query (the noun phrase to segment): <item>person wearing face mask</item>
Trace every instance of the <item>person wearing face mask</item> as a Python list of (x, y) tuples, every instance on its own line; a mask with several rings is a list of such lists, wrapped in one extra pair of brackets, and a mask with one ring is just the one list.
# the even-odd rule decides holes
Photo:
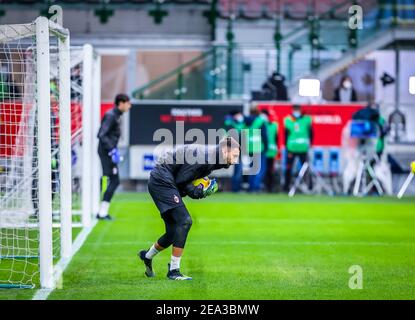
[(246, 130), (244, 130), (246, 134), (246, 140), (247, 154), (254, 159), (257, 159), (258, 161), (255, 160), (253, 165), (259, 164), (258, 171), (254, 174), (249, 175), (248, 179), (249, 183), (249, 192), (257, 192), (261, 191), (261, 184), (263, 180), (266, 170), (267, 165), (266, 158), (266, 154), (268, 150), (268, 138), (266, 122), (267, 122), (260, 113), (259, 108), (255, 107), (251, 109), (250, 116), (245, 118), (245, 124)]
[(290, 187), (292, 172), (292, 167), (297, 157), (302, 164), (307, 161), (308, 152), (311, 146), (313, 137), (312, 126), (312, 120), (311, 116), (303, 115), (301, 109), (301, 105), (294, 105), (292, 114), (284, 118), (286, 155), (286, 165), (285, 176), (284, 191), (288, 192)]
[(273, 117), (268, 110), (265, 109), (260, 112), (262, 117), (266, 123), (268, 139), (268, 148), (266, 154), (266, 166), (267, 168), (264, 179), (264, 183), (267, 191), (270, 193), (274, 191), (275, 183), (275, 159), (277, 155), (278, 149), (277, 151), (278, 131), (278, 124), (275, 115)]
[[(241, 141), (240, 140), (241, 133), (244, 128), (244, 117), (243, 113), (239, 110), (235, 110), (225, 117), (225, 130), (231, 133), (229, 135), (237, 141)], [(242, 180), (242, 168), (241, 157), (239, 160), (234, 166), (233, 177), (232, 175), (231, 184), (232, 192), (238, 192), (241, 190)]]
[(343, 76), (340, 82), (340, 86), (339, 87), (335, 89), (334, 97), (334, 101), (336, 101), (344, 103), (356, 102), (357, 100), (357, 95), (355, 90), (353, 87), (352, 81), (350, 77), (346, 75), (344, 76)]

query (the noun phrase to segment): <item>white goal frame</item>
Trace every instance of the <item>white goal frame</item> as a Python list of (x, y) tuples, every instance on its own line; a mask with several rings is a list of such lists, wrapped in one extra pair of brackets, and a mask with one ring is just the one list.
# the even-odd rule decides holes
[[(59, 105), (59, 188), (60, 240), (60, 259), (69, 259), (72, 255), (72, 239), (71, 154), (71, 120), (70, 69), (70, 38), (69, 31), (56, 23), (44, 17), (39, 17), (32, 23), (27, 24), (9, 25), (0, 26), (0, 43), (6, 43), (26, 38), (33, 38), (36, 45), (36, 61), (35, 65), (36, 81), (36, 89), (37, 127), (38, 169), (38, 222), (37, 226), (39, 233), (38, 240), (40, 287), (47, 289), (53, 289), (56, 283), (56, 275), (60, 273), (54, 265), (53, 246), (52, 187), (52, 174), (51, 161), (52, 157), (51, 140), (51, 52), (50, 36), (57, 39), (58, 45), (56, 52), (58, 56)], [(12, 282), (9, 287), (14, 287)]]
[(52, 235), (52, 211), (51, 186), (51, 169), (50, 162), (51, 156), (50, 99), (50, 48), (49, 37), (51, 32), (58, 38), (59, 72), (59, 108), (60, 128), (59, 132), (60, 156), (60, 187), (61, 235), (61, 258), (69, 258), (72, 253), (72, 231), (71, 168), (71, 152), (70, 89), (70, 42), (69, 31), (63, 28), (44, 17), (40, 17), (36, 20), (37, 66), (37, 103), (39, 112), (38, 123), (39, 155), (39, 261), (40, 283), (42, 288), (51, 288), (55, 286), (53, 258)]
[[(81, 221), (73, 224), (74, 227), (82, 227), (87, 228), (92, 225), (94, 217), (98, 212), (100, 199), (100, 161), (97, 153), (98, 145), (97, 134), (100, 124), (101, 98), (101, 57), (90, 44), (86, 44), (80, 47), (71, 47), (71, 67), (82, 64), (82, 85), (81, 92), (82, 96), (81, 101), (82, 127), (82, 131), (74, 134), (82, 137), (82, 145), (81, 150), (82, 154), (81, 161), (81, 170), (79, 170), (81, 174), (81, 198), (80, 209), (73, 210), (73, 216), (80, 216)], [(76, 140), (76, 136), (72, 137)]]

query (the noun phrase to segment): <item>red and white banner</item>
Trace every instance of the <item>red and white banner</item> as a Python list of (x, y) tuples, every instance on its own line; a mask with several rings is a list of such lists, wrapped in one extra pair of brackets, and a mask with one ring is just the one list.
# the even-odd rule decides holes
[[(365, 106), (362, 104), (339, 104), (332, 103), (328, 104), (301, 105), (304, 113), (312, 116), (313, 122), (313, 146), (340, 146), (342, 134), (344, 127), (352, 117), (354, 113)], [(270, 113), (271, 121), (277, 121), (279, 125), (278, 140), (279, 147), (283, 146), (285, 138), (283, 121), (285, 117), (291, 114), (293, 104), (284, 103), (268, 103), (258, 103), (257, 105), (259, 109), (267, 109)]]

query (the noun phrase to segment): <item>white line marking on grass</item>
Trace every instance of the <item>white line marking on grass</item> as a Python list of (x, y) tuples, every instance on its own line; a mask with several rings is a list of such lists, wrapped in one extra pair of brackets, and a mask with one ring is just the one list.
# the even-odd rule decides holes
[[(233, 241), (191, 241), (191, 245), (259, 245), (264, 246), (268, 245), (301, 246), (312, 246), (329, 245), (327, 246), (335, 245), (356, 246), (354, 245), (369, 246), (415, 246), (415, 242), (398, 242), (390, 243), (392, 242), (350, 241), (237, 241), (231, 240)], [(109, 241), (107, 242), (93, 242), (88, 244), (92, 245), (115, 246), (132, 245), (147, 245), (152, 243), (148, 241), (115, 241), (113, 242)]]
[[(73, 244), (73, 248), (71, 257), (65, 259), (61, 258), (55, 267), (56, 271), (54, 277), (55, 277), (55, 281), (61, 278), (63, 273), (69, 264), (73, 256), (78, 252), (97, 223), (97, 220), (94, 220), (91, 226), (87, 228), (83, 228), (83, 229), (78, 235), (75, 240)], [(34, 296), (31, 300), (46, 300), (50, 294), (55, 289), (38, 289)]]
[(314, 225), (329, 225), (333, 224), (346, 225), (362, 225), (366, 224), (371, 225), (387, 225), (401, 223), (394, 220), (382, 220), (360, 219), (353, 220), (333, 219), (312, 219), (314, 220), (306, 219), (279, 219), (259, 218), (236, 218), (230, 217), (214, 218), (193, 216), (193, 220), (201, 222), (214, 222), (222, 224), (229, 223), (240, 223), (245, 224), (256, 223), (277, 224)]

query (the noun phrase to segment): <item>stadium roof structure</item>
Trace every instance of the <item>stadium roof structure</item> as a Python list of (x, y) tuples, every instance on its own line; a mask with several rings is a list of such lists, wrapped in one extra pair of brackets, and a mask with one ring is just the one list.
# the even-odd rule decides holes
[[(216, 12), (217, 17), (226, 19), (253, 20), (261, 19), (272, 20), (281, 14), (287, 19), (304, 19), (311, 13), (315, 14), (330, 13), (329, 18), (335, 18), (334, 12), (340, 9), (350, 6), (350, 1), (344, 0), (320, 0), (312, 3), (308, 0), (292, 0), (288, 1), (276, 0), (81, 0), (0, 0), (0, 17), (2, 11), (11, 9), (28, 10), (35, 9), (44, 10), (54, 4), (60, 5), (65, 9), (88, 10), (122, 10), (160, 7), (183, 6), (189, 6), (198, 7)], [(367, 0), (368, 3), (373, 3), (377, 0)]]
[(34, 0), (1, 0), (0, 4), (9, 5), (17, 5), (21, 6), (28, 5), (42, 5), (40, 6), (55, 4), (66, 6), (74, 5), (81, 7), (108, 5), (109, 6), (121, 7), (125, 5), (134, 5), (153, 4), (159, 2), (165, 4), (169, 3), (176, 4), (209, 4), (211, 0), (162, 0), (158, 1), (152, 0), (81, 0), (62, 0), (56, 1)]

